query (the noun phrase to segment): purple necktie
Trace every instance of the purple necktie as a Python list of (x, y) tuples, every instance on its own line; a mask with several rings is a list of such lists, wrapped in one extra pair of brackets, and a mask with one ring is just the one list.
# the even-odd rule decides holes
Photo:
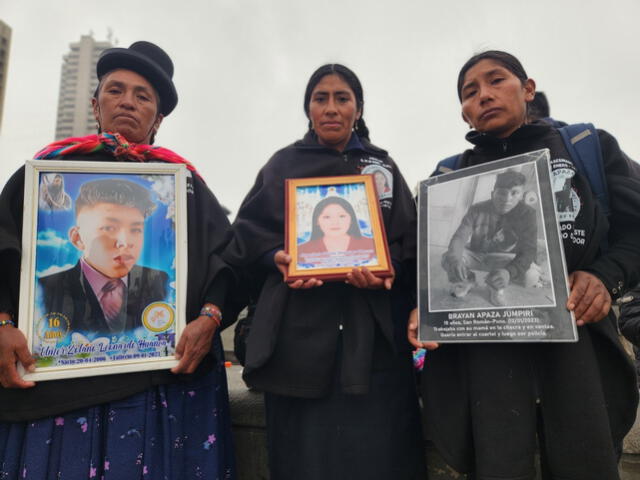
[(123, 303), (124, 289), (125, 285), (121, 279), (118, 278), (109, 280), (103, 287), (99, 299), (99, 301), (107, 321), (111, 325), (114, 320), (118, 318)]

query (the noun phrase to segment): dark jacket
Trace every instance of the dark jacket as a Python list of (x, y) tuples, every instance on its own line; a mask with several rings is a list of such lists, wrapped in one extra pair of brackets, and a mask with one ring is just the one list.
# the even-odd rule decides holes
[[(222, 360), (222, 347), (219, 335), (216, 333), (210, 354), (205, 357), (193, 375), (174, 375), (168, 370), (161, 370), (113, 375), (38, 382), (35, 387), (27, 389), (7, 389), (0, 387), (0, 421), (22, 421), (66, 412), (76, 409), (120, 399), (144, 390), (154, 385), (187, 381), (193, 376), (210, 371), (214, 362)], [(203, 303), (210, 302), (224, 307), (228, 286), (233, 280), (233, 275), (220, 256), (228, 238), (228, 221), (226, 215), (213, 194), (199, 177), (189, 173), (187, 180), (187, 203), (188, 271), (186, 301), (186, 322), (196, 319)], [(0, 311), (12, 311), (19, 315), (18, 309), (24, 184), (24, 168), (20, 168), (9, 180), (0, 195), (0, 263), (3, 267), (3, 274), (0, 278)], [(103, 151), (94, 154), (74, 155), (62, 159), (74, 160), (116, 161), (112, 155)]]
[(620, 314), (618, 319), (620, 331), (627, 340), (635, 345), (635, 347), (640, 348), (640, 285), (628, 291), (625, 294), (620, 300)]
[[(107, 335), (111, 333), (98, 299), (89, 283), (82, 273), (80, 261), (73, 268), (44, 277), (40, 278), (39, 282), (42, 288), (43, 302), (45, 313), (56, 312), (63, 314), (69, 319), (71, 331), (94, 332)], [(126, 319), (124, 323), (124, 331), (129, 331), (142, 326), (142, 314), (145, 308), (151, 303), (164, 300), (167, 293), (168, 275), (160, 270), (134, 265), (128, 275), (125, 309)]]
[[(368, 392), (370, 373), (374, 361), (385, 362), (373, 349), (376, 334), (382, 336), (390, 352), (398, 348), (406, 351), (410, 348), (405, 338), (407, 307), (406, 297), (403, 308), (401, 324), (395, 325), (392, 318), (392, 297), (401, 298), (408, 288), (403, 282), (411, 283), (415, 269), (415, 208), (412, 196), (396, 165), (386, 152), (361, 139), (362, 143), (341, 153), (318, 144), (311, 132), (304, 139), (277, 152), (260, 171), (254, 185), (243, 202), (233, 226), (234, 236), (223, 257), (232, 265), (252, 271), (255, 279), (254, 288), (259, 294), (255, 315), (248, 339), (244, 377), (248, 384), (265, 391), (283, 395), (313, 398), (322, 396), (328, 391), (332, 378), (340, 334), (343, 346), (341, 387), (347, 394)], [(306, 290), (292, 290), (283, 281), (282, 275), (273, 267), (260, 271), (262, 255), (269, 255), (270, 264), (274, 249), (284, 248), (285, 216), (285, 179), (358, 174), (371, 164), (389, 170), (393, 179), (393, 196), (379, 200), (391, 257), (398, 274), (395, 291), (357, 289), (342, 282), (326, 282), (322, 287)]]
[[(451, 465), (463, 472), (476, 470), (477, 478), (529, 479), (533, 472), (532, 458), (537, 430), (545, 436), (546, 448), (558, 477), (600, 480), (618, 478), (616, 464), (622, 440), (634, 422), (638, 397), (633, 368), (618, 339), (614, 315), (610, 315), (600, 322), (579, 328), (579, 342), (572, 344), (447, 344), (427, 354), (422, 381), (427, 433)], [(592, 193), (588, 181), (575, 171), (557, 129), (544, 124), (524, 125), (505, 140), (471, 131), (466, 138), (476, 146), (463, 154), (464, 167), (544, 148), (550, 148), (552, 176), (571, 179), (571, 207), (559, 214), (568, 271), (586, 270), (601, 279), (614, 298), (628, 285), (636, 284), (640, 267), (640, 179), (636, 165), (620, 150), (615, 139), (605, 132), (599, 132), (612, 212), (609, 219), (603, 214)], [(604, 254), (599, 251), (602, 236), (608, 236), (610, 249)]]

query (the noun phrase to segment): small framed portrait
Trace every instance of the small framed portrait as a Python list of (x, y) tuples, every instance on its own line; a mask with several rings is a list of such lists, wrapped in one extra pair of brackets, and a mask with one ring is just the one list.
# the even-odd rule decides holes
[(26, 161), (24, 206), (23, 239), (18, 326), (26, 336), (29, 349), (36, 360), (34, 372), (21, 372), (25, 380), (45, 380), (168, 368), (178, 364), (174, 357), (176, 344), (185, 325), (185, 295), (187, 273), (186, 198), (186, 169), (184, 165), (154, 163), (140, 164), (116, 162), (48, 161)]
[(329, 280), (340, 280), (346, 278), (346, 274), (356, 267), (365, 267), (378, 277), (391, 276), (391, 264), (373, 174), (363, 175), (286, 179), (286, 249), (292, 258), (286, 277), (287, 281), (310, 278)]
[(433, 177), (419, 184), (419, 240), (418, 244), (420, 337), (425, 340), (443, 342), (572, 342), (577, 340), (577, 330), (572, 314), (565, 306), (568, 299), (567, 272), (564, 259), (562, 237), (557, 219), (556, 200), (549, 165), (549, 151), (544, 149)]

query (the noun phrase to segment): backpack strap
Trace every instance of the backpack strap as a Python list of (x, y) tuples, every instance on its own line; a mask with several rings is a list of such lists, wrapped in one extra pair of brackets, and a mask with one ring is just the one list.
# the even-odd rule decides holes
[(436, 176), (441, 174), (450, 172), (456, 170), (460, 167), (460, 161), (462, 157), (462, 154), (457, 154), (452, 156), (451, 156), (444, 159), (439, 162), (438, 163), (435, 170), (431, 176)]
[[(605, 215), (609, 217), (610, 213), (609, 198), (605, 175), (601, 148), (597, 132), (593, 124), (589, 123), (581, 123), (566, 126), (558, 129), (573, 163), (581, 174), (586, 177), (595, 196)], [(600, 241), (600, 249), (602, 253), (608, 251), (608, 241), (606, 236)]]
[(597, 132), (593, 124), (587, 123), (579, 123), (566, 126), (558, 129), (574, 164), (579, 172), (586, 177), (596, 198), (607, 217), (610, 215), (609, 199), (600, 144)]

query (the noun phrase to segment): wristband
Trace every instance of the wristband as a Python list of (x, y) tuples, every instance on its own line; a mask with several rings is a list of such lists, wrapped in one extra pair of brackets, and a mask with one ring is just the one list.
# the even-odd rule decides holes
[(206, 316), (212, 319), (216, 323), (217, 327), (220, 327), (222, 319), (222, 314), (219, 308), (211, 306), (204, 306), (200, 311), (200, 316)]
[(0, 313), (4, 313), (4, 314), (9, 316), (9, 319), (5, 320), (0, 320), (0, 327), (8, 325), (11, 325), (12, 327), (16, 327), (16, 325), (14, 321), (14, 316), (12, 312), (10, 311), (0, 311)]

